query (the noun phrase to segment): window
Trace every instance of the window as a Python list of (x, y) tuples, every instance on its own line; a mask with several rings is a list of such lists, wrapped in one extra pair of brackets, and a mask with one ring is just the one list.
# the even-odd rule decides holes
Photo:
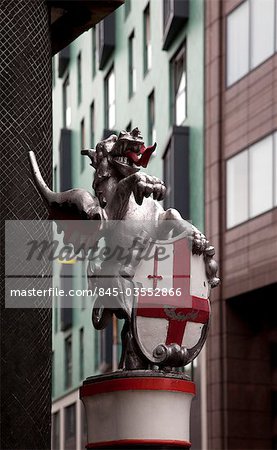
[(67, 389), (71, 387), (72, 385), (72, 337), (70, 336), (65, 339), (65, 388)]
[(115, 126), (115, 78), (114, 69), (112, 68), (108, 74), (105, 80), (105, 104), (106, 108), (105, 115), (105, 125), (107, 129), (112, 130)]
[(97, 48), (98, 48), (97, 39), (97, 34), (98, 36), (97, 30), (95, 25), (92, 29), (92, 73), (93, 79), (96, 75), (97, 69), (98, 53)]
[(274, 53), (274, 40), (275, 4), (274, 6), (275, 0), (265, 0), (261, 2), (260, 0), (251, 0), (250, 12), (251, 22), (250, 28), (251, 34), (250, 40), (251, 44), (251, 68), (254, 68), (264, 61)]
[[(81, 150), (85, 148), (85, 121), (83, 118), (80, 124), (80, 144)], [(83, 172), (85, 168), (85, 158), (82, 154), (81, 156), (81, 172)]]
[(96, 373), (99, 369), (100, 363), (100, 331), (94, 329), (94, 369)]
[[(54, 320), (54, 332), (57, 333), (59, 329), (59, 297), (58, 297), (55, 292), (53, 300), (54, 306), (53, 310)], [(54, 289), (56, 293), (56, 288), (54, 288)]]
[(90, 144), (91, 148), (93, 148), (95, 143), (95, 110), (94, 103), (93, 101), (90, 107)]
[(56, 69), (55, 60), (55, 56), (53, 56), (52, 59), (52, 86), (54, 89), (56, 82), (55, 84), (56, 80)]
[(53, 173), (53, 189), (56, 193), (58, 188), (57, 179), (57, 165), (55, 165)]
[(276, 198), (277, 194), (276, 189), (276, 178), (277, 174), (276, 165), (276, 137), (277, 133), (261, 140), (227, 161), (227, 228), (231, 228), (271, 209), (276, 205)]
[[(87, 259), (83, 259), (81, 265), (81, 276), (82, 290), (84, 290), (88, 289), (87, 278)], [(81, 308), (84, 309), (86, 308), (86, 297), (84, 294), (81, 299)]]
[(81, 403), (81, 427), (80, 425), (81, 431), (81, 449), (85, 449), (88, 441), (87, 430), (87, 422), (86, 417), (85, 408), (82, 402)]
[(163, 0), (163, 6), (164, 26), (164, 30), (165, 30), (170, 18), (174, 11), (174, 0)]
[(54, 397), (55, 393), (55, 355), (54, 351), (52, 351), (51, 366), (51, 381), (52, 393), (52, 397)]
[(253, 217), (262, 213), (272, 208), (273, 204), (273, 169), (272, 171), (273, 163), (273, 136), (269, 136), (251, 147), (249, 154), (249, 164), (250, 186), (250, 217)]
[(151, 67), (152, 65), (152, 54), (151, 39), (151, 35), (150, 14), (150, 4), (148, 4), (148, 5), (144, 11), (144, 73), (146, 74)]
[(248, 1), (244, 3), (228, 16), (227, 23), (227, 80), (227, 84), (230, 85), (246, 74), (248, 72), (249, 64), (249, 3)]
[(79, 359), (80, 377), (81, 382), (84, 378), (84, 328), (81, 328), (79, 332)]
[(133, 31), (128, 40), (128, 47), (129, 67), (129, 97), (131, 97), (134, 93), (136, 89), (136, 70), (134, 66), (134, 31)]
[(99, 332), (100, 336), (99, 343), (99, 363), (100, 367), (99, 367), (101, 372), (105, 372), (111, 370), (112, 366), (112, 361), (113, 339), (113, 323), (111, 320), (107, 327)]
[(54, 450), (60, 450), (60, 412), (58, 411), (52, 415), (52, 444), (51, 449)]
[(77, 96), (78, 104), (80, 104), (82, 100), (82, 66), (81, 51), (78, 55), (77, 60)]
[(276, 37), (277, 23), (275, 0), (247, 0), (231, 12), (227, 18), (227, 85), (229, 86), (237, 81), (272, 55), (277, 49)]
[(115, 24), (115, 11), (107, 16), (97, 25), (98, 33), (98, 46), (99, 66), (99, 70), (103, 70), (110, 59), (115, 48), (116, 39)]
[(125, 19), (127, 18), (131, 10), (131, 0), (125, 0), (124, 11), (125, 9)]
[(75, 403), (65, 408), (64, 432), (64, 437), (65, 443), (64, 441), (65, 447), (64, 445), (65, 450), (74, 450), (77, 448), (76, 443), (76, 405)]
[(65, 295), (60, 297), (60, 323), (61, 331), (66, 331), (72, 327), (73, 319), (73, 309), (72, 307), (73, 297), (69, 295), (69, 291), (73, 288), (73, 268), (72, 264), (62, 264), (60, 275), (60, 288), (64, 291)]
[(246, 150), (232, 158), (227, 162), (227, 220), (228, 228), (229, 228), (248, 219), (248, 180), (247, 176), (248, 170), (248, 152)]
[(189, 168), (189, 127), (181, 127), (173, 126), (171, 136), (169, 142), (166, 147), (163, 157), (164, 180), (167, 187), (167, 190), (164, 202), (165, 209), (172, 207), (177, 209), (183, 217), (190, 217), (190, 194), (189, 181), (190, 177)]
[(164, 181), (167, 189), (166, 190), (165, 200), (164, 201), (165, 205), (165, 209), (167, 209), (174, 206), (174, 155), (171, 147), (171, 143), (170, 143), (164, 155)]
[(149, 144), (152, 144), (156, 142), (156, 137), (155, 118), (155, 94), (154, 89), (150, 95), (149, 94), (148, 101), (148, 138)]
[(70, 59), (70, 46), (67, 46), (60, 51), (57, 56), (58, 58), (58, 77), (62, 79), (69, 65)]
[(171, 115), (172, 119), (172, 123), (178, 126), (182, 125), (186, 118), (186, 77), (185, 48), (185, 44), (183, 44), (171, 61), (171, 84), (172, 100)]
[(189, 17), (189, 8), (190, 0), (163, 0), (163, 50), (168, 50), (177, 37), (179, 33), (183, 30)]
[(70, 97), (70, 89), (69, 76), (67, 76), (64, 82), (63, 87), (63, 127), (65, 128), (69, 128), (71, 124), (71, 116)]

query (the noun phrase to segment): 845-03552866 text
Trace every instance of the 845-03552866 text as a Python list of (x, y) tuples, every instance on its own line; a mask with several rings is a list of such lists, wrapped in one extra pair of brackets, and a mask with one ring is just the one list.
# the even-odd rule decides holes
[(62, 296), (60, 297), (68, 296), (73, 297), (75, 296), (80, 297), (84, 296), (88, 297), (92, 296), (107, 297), (115, 297), (119, 295), (133, 296), (138, 297), (138, 296), (145, 297), (176, 297), (174, 296), (180, 297), (182, 294), (182, 288), (154, 288), (132, 287), (125, 288), (124, 290), (117, 287), (109, 288), (97, 287), (97, 286), (93, 289), (75, 289), (65, 290), (57, 288), (39, 289), (31, 288), (33, 289), (11, 289), (10, 292), (11, 297), (31, 297)]

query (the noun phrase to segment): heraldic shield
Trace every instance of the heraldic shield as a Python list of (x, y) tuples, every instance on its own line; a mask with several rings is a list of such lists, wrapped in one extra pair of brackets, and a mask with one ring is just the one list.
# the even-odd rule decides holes
[(133, 312), (132, 325), (135, 338), (142, 353), (151, 363), (164, 366), (168, 365), (183, 366), (192, 361), (199, 353), (206, 340), (210, 315), (210, 305), (209, 300), (210, 288), (205, 269), (205, 263), (203, 255), (193, 255), (191, 248), (191, 243), (185, 233), (166, 241), (152, 241), (148, 250), (149, 258), (138, 266), (133, 281), (137, 289), (136, 302)]

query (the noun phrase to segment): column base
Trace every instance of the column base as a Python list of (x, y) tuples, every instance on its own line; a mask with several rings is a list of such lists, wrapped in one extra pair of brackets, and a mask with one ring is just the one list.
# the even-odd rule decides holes
[(110, 374), (87, 378), (80, 389), (80, 397), (84, 404), (87, 418), (88, 438), (87, 449), (130, 449), (143, 450), (152, 448), (162, 450), (187, 449), (191, 447), (189, 439), (190, 408), (192, 399), (195, 394), (195, 385), (182, 373), (165, 373), (161, 371), (148, 371), (118, 371)]

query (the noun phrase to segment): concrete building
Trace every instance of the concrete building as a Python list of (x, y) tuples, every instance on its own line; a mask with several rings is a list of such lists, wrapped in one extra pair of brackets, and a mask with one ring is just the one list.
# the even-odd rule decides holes
[(205, 22), (205, 160), (206, 185), (205, 190), (206, 232), (218, 251), (222, 282), (221, 288), (214, 293), (212, 305), (213, 316), (207, 352), (207, 372), (209, 449), (274, 449), (277, 444), (277, 371), (276, 354), (277, 346), (276, 323), (277, 275), (277, 55), (277, 3), (273, 0), (261, 1), (255, 0), (206, 1)]
[[(148, 168), (149, 172), (164, 179), (169, 189), (165, 203), (180, 210), (184, 218), (189, 219), (200, 229), (204, 229), (204, 0), (198, 0), (143, 0), (137, 1), (126, 0), (124, 5), (94, 28), (83, 34), (53, 59), (53, 166), (54, 190), (62, 191), (72, 187), (81, 187), (91, 191), (92, 169), (86, 158), (80, 155), (81, 148), (92, 148), (98, 141), (112, 133), (138, 126), (143, 134), (147, 146), (157, 140), (158, 148)], [(115, 367), (118, 353), (115, 325), (102, 332), (95, 333), (91, 324), (92, 299), (87, 299), (72, 310), (62, 308), (62, 300), (57, 297), (53, 311), (53, 430), (52, 437), (53, 449), (79, 449), (84, 447), (85, 437), (85, 426), (81, 404), (78, 400), (78, 390), (83, 378)], [(199, 385), (203, 386), (202, 394), (194, 404), (192, 441), (195, 449), (206, 449), (205, 384), (200, 381), (200, 360), (194, 370)], [(86, 288), (86, 281), (82, 274), (85, 268), (80, 263), (60, 266), (63, 275), (75, 274), (72, 284), (74, 288)], [(76, 297), (75, 304), (82, 299)], [(204, 406), (200, 409), (200, 400)], [(56, 283), (60, 283), (57, 276)]]

